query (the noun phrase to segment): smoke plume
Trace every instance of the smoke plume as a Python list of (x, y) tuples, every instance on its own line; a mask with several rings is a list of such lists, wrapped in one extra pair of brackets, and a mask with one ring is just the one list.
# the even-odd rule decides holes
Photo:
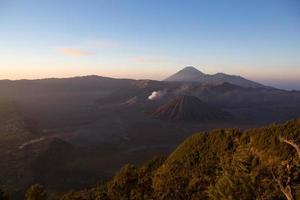
[(175, 94), (180, 95), (185, 94), (189, 91), (190, 87), (189, 85), (182, 85), (182, 86), (174, 91)]
[(153, 91), (149, 97), (147, 98), (150, 100), (155, 100), (160, 98), (166, 94), (166, 91), (165, 90), (162, 90), (158, 91)]

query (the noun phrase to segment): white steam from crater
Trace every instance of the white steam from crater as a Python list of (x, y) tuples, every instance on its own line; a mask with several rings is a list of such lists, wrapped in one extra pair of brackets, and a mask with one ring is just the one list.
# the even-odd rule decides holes
[(148, 96), (148, 100), (155, 100), (160, 98), (166, 94), (166, 91), (165, 90), (161, 91), (163, 90), (159, 91), (153, 91), (149, 97)]

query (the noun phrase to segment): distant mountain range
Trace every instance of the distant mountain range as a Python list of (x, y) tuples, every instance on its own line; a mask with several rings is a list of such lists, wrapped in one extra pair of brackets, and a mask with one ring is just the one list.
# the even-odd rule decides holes
[(163, 81), (184, 82), (199, 82), (209, 84), (218, 84), (223, 83), (225, 82), (244, 87), (259, 88), (263, 88), (268, 87), (261, 84), (244, 78), (240, 76), (234, 75), (230, 75), (222, 73), (217, 73), (213, 75), (206, 74), (191, 66), (188, 66), (167, 78)]

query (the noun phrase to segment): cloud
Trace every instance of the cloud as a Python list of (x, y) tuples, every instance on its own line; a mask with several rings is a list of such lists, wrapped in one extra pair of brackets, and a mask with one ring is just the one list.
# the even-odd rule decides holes
[(88, 40), (79, 44), (77, 44), (70, 46), (58, 48), (55, 50), (62, 54), (69, 56), (77, 57), (88, 56), (93, 55), (100, 50), (105, 50), (118, 48), (120, 47), (119, 43), (113, 40), (110, 40), (105, 39), (101, 40)]
[(95, 54), (94, 52), (79, 48), (58, 48), (57, 51), (63, 54), (68, 56), (79, 57), (94, 55)]

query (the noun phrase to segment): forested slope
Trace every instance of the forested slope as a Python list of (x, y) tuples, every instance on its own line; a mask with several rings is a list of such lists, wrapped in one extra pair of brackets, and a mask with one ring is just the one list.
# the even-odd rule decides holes
[[(126, 165), (108, 182), (85, 190), (75, 191), (62, 195), (58, 195), (48, 194), (48, 197), (66, 200), (98, 200), (143, 199), (147, 200), (154, 199), (162, 200), (173, 199), (171, 200), (189, 199), (193, 200), (200, 199), (210, 199), (215, 200), (224, 199), (240, 200), (263, 199), (299, 199), (300, 195), (300, 170), (299, 166), (300, 152), (298, 147), (300, 147), (300, 118), (280, 125), (275, 124), (260, 128), (247, 130), (243, 132), (235, 129), (220, 129), (209, 132), (201, 133), (197, 133), (187, 139), (171, 154), (166, 158), (159, 157), (149, 161), (140, 166)], [(43, 188), (34, 185), (26, 196), (44, 194)]]

